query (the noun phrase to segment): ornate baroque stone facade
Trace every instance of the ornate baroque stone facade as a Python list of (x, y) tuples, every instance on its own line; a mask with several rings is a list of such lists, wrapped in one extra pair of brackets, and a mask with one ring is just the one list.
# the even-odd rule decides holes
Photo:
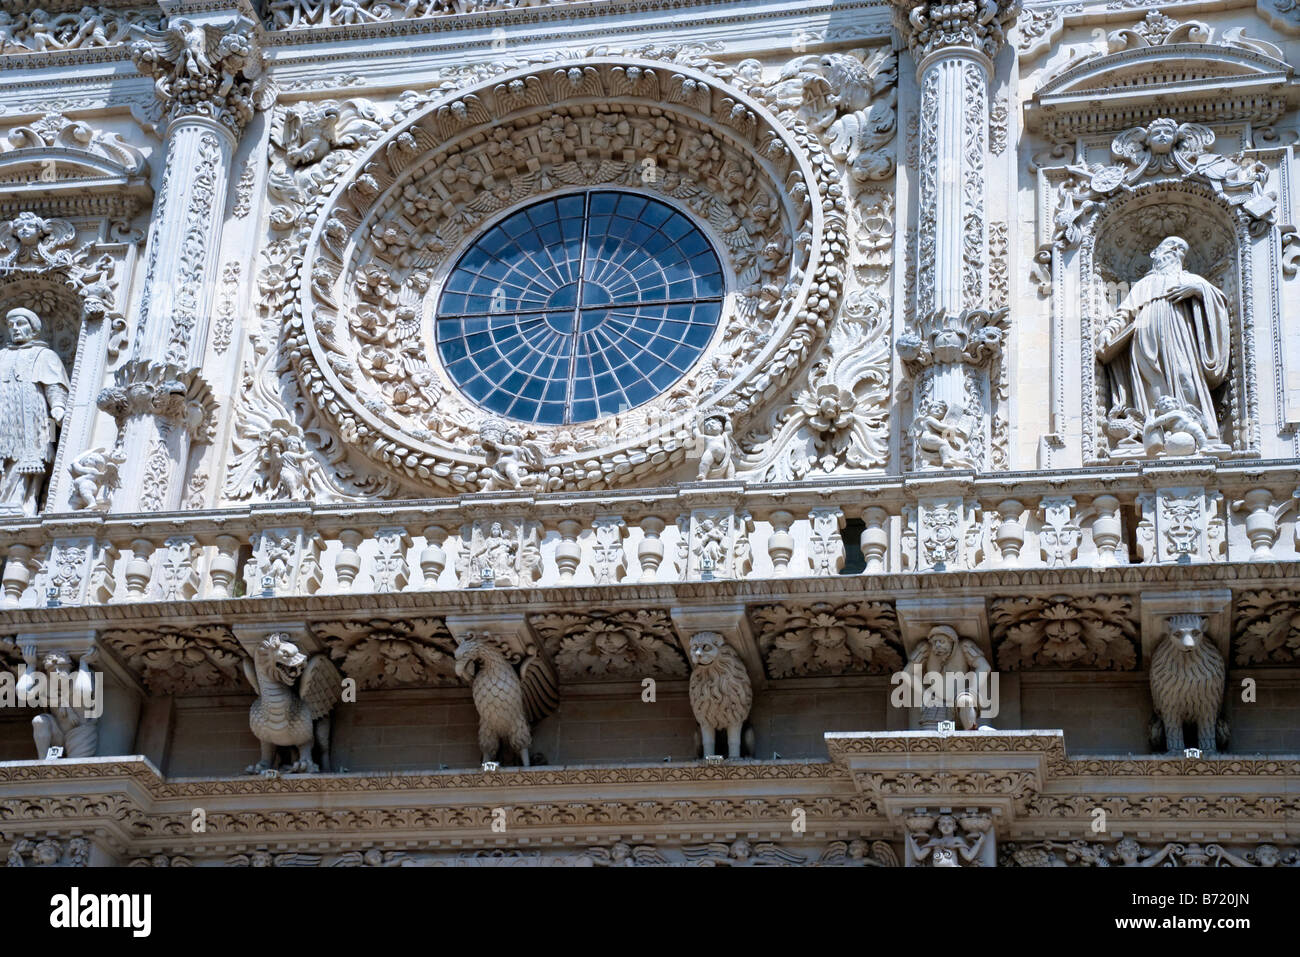
[(926, 0), (499, 2), (495, 0), (53, 0), (5, 5), (0, 22), (0, 688), (0, 848), (11, 866), (1300, 866), (1300, 209), (1300, 7), (1276, 0), (1193, 3)]

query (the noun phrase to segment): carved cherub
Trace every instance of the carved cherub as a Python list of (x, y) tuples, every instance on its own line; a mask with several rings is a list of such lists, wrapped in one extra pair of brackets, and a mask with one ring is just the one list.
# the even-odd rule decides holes
[(1163, 449), (1166, 455), (1175, 456), (1191, 455), (1210, 444), (1205, 428), (1194, 413), (1181, 404), (1175, 396), (1165, 395), (1158, 398), (1154, 414), (1147, 420), (1143, 434), (1144, 444), (1149, 453)]
[(518, 432), (499, 420), (488, 419), (480, 427), (479, 444), (484, 452), (486, 460), (482, 473), (481, 491), (509, 489), (517, 490), (536, 483), (538, 477), (533, 470), (544, 469), (543, 451), (537, 443), (524, 440)]
[(73, 509), (103, 511), (109, 507), (111, 495), (119, 481), (119, 469), (125, 460), (125, 453), (119, 449), (105, 451), (102, 447), (85, 451), (68, 466), (73, 479), (73, 488), (68, 503)]
[(726, 416), (716, 413), (703, 418), (698, 429), (698, 441), (703, 444), (697, 478), (702, 481), (712, 479), (730, 479), (735, 477), (734, 444), (730, 420)]
[(970, 431), (964, 412), (942, 400), (933, 400), (922, 404), (913, 426), (920, 458), (928, 465), (944, 468), (973, 468), (973, 463), (970, 450)]

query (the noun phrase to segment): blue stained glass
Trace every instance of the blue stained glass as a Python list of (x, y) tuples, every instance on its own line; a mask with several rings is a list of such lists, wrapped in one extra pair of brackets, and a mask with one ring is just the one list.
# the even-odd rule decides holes
[(543, 201), (511, 214), (480, 237), (461, 258), (445, 283), (435, 322), (437, 347), (447, 372), (469, 398), (491, 412), (535, 424), (579, 423), (642, 405), (672, 386), (704, 352), (720, 321), (724, 288), (720, 259), (701, 230), (671, 206), (640, 194), (593, 190)]

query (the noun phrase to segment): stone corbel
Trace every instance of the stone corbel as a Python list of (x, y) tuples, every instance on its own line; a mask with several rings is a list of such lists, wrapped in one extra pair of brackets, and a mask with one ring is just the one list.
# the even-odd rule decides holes
[[(824, 737), (832, 762), (847, 770), (858, 792), (872, 799), (894, 827), (904, 833), (913, 815), (989, 816), (993, 830), (990, 839), (1016, 820), (1018, 806), (1028, 806), (1047, 784), (1053, 769), (1065, 763), (1063, 731), (1045, 731), (958, 732), (950, 734), (910, 731), (866, 732), (827, 732)], [(983, 848), (996, 861), (996, 848)]]
[(977, 597), (937, 597), (933, 598), (899, 599), (895, 604), (899, 625), (900, 636), (907, 657), (919, 643), (928, 637), (931, 629), (939, 624), (953, 627), (960, 637), (974, 641), (991, 663), (994, 659), (985, 599)]
[(328, 654), (329, 650), (316, 636), (306, 622), (299, 621), (247, 624), (237, 624), (230, 627), (235, 638), (251, 660), (264, 640), (272, 634), (285, 634), (300, 651), (309, 656), (318, 653)]
[(686, 659), (690, 662), (690, 642), (693, 635), (702, 632), (714, 632), (722, 635), (729, 645), (737, 652), (744, 664), (752, 685), (756, 690), (766, 685), (766, 677), (761, 654), (743, 605), (672, 607), (670, 614), (677, 631), (678, 639)]
[(1232, 593), (1228, 588), (1202, 591), (1142, 592), (1140, 608), (1142, 660), (1149, 666), (1151, 656), (1165, 637), (1167, 617), (1180, 614), (1204, 615), (1206, 619), (1205, 631), (1214, 641), (1225, 661), (1230, 661)]

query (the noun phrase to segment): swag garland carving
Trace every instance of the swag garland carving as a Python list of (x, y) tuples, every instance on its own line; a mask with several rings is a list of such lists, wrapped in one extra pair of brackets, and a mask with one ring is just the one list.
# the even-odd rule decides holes
[[(302, 108), (272, 172), (272, 227), (288, 234), (277, 249), (277, 276), (267, 275), (268, 320), (285, 326), (284, 351), (314, 415), (346, 445), (364, 452), (392, 491), (404, 483), (449, 491), (477, 489), (495, 479), (476, 443), (484, 415), (451, 389), (425, 350), (426, 305), (437, 295), (439, 275), (473, 227), (497, 211), (548, 191), (599, 185), (649, 190), (686, 206), (714, 229), (739, 281), (718, 345), (675, 389), (621, 419), (616, 430), (594, 425), (528, 429), (519, 439), (542, 450), (536, 478), (547, 488), (593, 488), (639, 479), (680, 466), (694, 445), (694, 417), (711, 408), (733, 417), (747, 415), (799, 372), (837, 310), (848, 271), (847, 210), (834, 153), (867, 177), (882, 169), (867, 112), (833, 105), (818, 115), (834, 146), (831, 152), (795, 111), (782, 112), (783, 130), (763, 108), (779, 104), (753, 67), (698, 69), (703, 59), (670, 49), (644, 52), (677, 60), (673, 63), (590, 58), (518, 70), (493, 85), (488, 66), (467, 71), (481, 83), (453, 98), (407, 93), (388, 120), (365, 119), (358, 103)], [(737, 83), (755, 97), (749, 99), (723, 82)]]

